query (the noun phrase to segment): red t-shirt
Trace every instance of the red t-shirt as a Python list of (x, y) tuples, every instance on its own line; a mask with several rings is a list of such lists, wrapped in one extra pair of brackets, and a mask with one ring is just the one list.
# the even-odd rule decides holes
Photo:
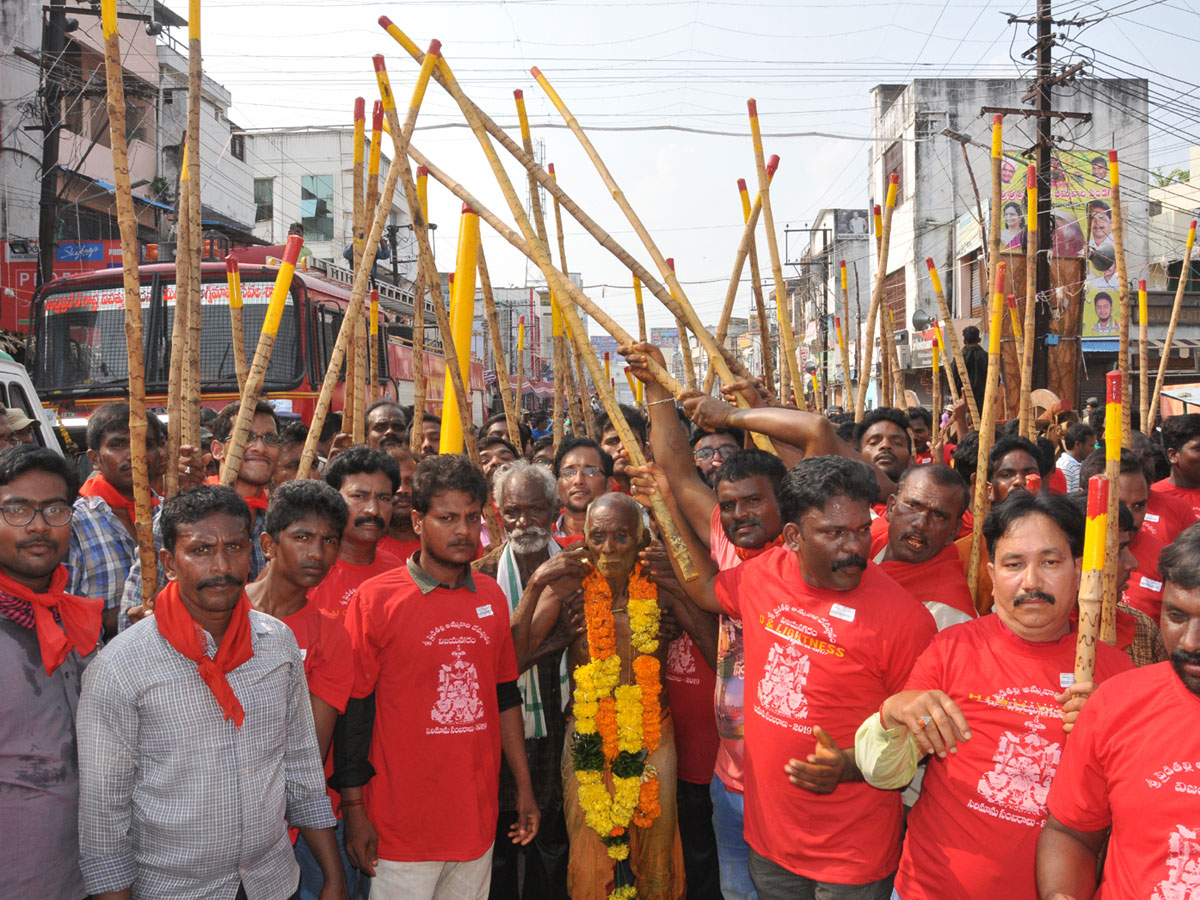
[(1049, 488), (1051, 494), (1064, 494), (1068, 493), (1068, 486), (1064, 471), (1056, 467), (1050, 477)]
[(389, 535), (381, 539), (377, 548), (377, 553), (381, 551), (396, 559), (397, 564), (401, 564), (422, 547), (419, 539), (402, 541)]
[(843, 592), (817, 589), (804, 583), (795, 552), (780, 546), (715, 577), (716, 595), (724, 612), (742, 619), (745, 660), (745, 838), (754, 851), (796, 874), (822, 882), (862, 885), (894, 873), (900, 849), (901, 805), (899, 792), (878, 791), (863, 782), (843, 783), (828, 795), (815, 794), (790, 785), (783, 768), (790, 759), (803, 759), (816, 748), (812, 727), (821, 726), (842, 748), (852, 747), (857, 728), (887, 697), (901, 690), (915, 661), (936, 632), (932, 618), (914, 597), (870, 563), (857, 589)]
[(351, 597), (356, 589), (364, 582), (369, 579), (393, 570), (402, 564), (380, 547), (376, 552), (375, 561), (369, 565), (363, 566), (350, 563), (339, 558), (318, 586), (309, 591), (310, 604), (314, 603), (321, 609), (337, 617), (344, 617), (347, 613)]
[(1176, 497), (1184, 501), (1191, 508), (1191, 516), (1187, 524), (1192, 524), (1200, 520), (1200, 489), (1189, 489), (1177, 487), (1167, 478), (1155, 483), (1151, 487), (1152, 491)]
[(1074, 830), (1093, 831), (1112, 827), (1102, 882), (1096, 897), (1117, 900), (1136, 898), (1194, 898), (1200, 858), (1197, 806), (1200, 789), (1200, 699), (1186, 689), (1168, 661), (1128, 672), (1099, 687), (1086, 704), (1071, 735), (1049, 795), (1048, 808), (1057, 820)]
[[(988, 897), (1037, 898), (1033, 864), (1037, 841), (1046, 814), (1045, 801), (1067, 737), (1062, 729), (1062, 710), (1054, 698), (1073, 680), (1076, 634), (1072, 632), (1056, 642), (1035, 643), (1023, 640), (1007, 628), (995, 614), (944, 630), (918, 659), (904, 690), (941, 690), (948, 694), (963, 712), (973, 735), (946, 758), (929, 757), (919, 798), (910, 814), (895, 889), (906, 900), (940, 900), (947, 897)], [(1133, 667), (1129, 658), (1103, 642), (1097, 647), (1096, 678), (1099, 683)]]
[[(716, 775), (727, 789), (739, 794), (744, 791), (744, 660), (741, 620), (721, 614), (719, 618), (718, 642), (714, 702), (719, 744), (714, 769)], [(739, 566), (742, 562), (721, 524), (719, 505), (714, 505), (710, 520), (710, 555), (721, 570)]]
[(952, 544), (942, 549), (940, 553), (923, 563), (915, 564), (896, 561), (884, 561), (879, 563), (881, 570), (909, 591), (934, 614), (931, 604), (945, 605), (974, 619), (978, 615), (969, 590), (957, 548)]
[(713, 775), (719, 740), (712, 708), (716, 676), (689, 635), (684, 633), (670, 644), (665, 674), (668, 690), (669, 703), (676, 735), (678, 778), (688, 783), (706, 785), (710, 783)]
[(342, 622), (328, 613), (322, 611), (310, 600), (303, 608), (282, 620), (293, 632), (301, 653), (309, 691), (336, 709), (340, 713), (344, 713), (354, 680), (354, 672), (349, 639)]
[(354, 696), (375, 695), (376, 715), (369, 759), (376, 772), (365, 788), (366, 811), (378, 833), (380, 858), (394, 862), (476, 860), (494, 843), (498, 813), (501, 739), (496, 685), (518, 678), (509, 620), (508, 601), (495, 580), (474, 572), (475, 589), (437, 587), (425, 595), (408, 570), (412, 562), (362, 584), (346, 618), (356, 669)]
[(1129, 586), (1123, 595), (1124, 602), (1152, 617), (1157, 624), (1161, 615), (1162, 595), (1162, 579), (1157, 567), (1160, 552), (1193, 521), (1191, 507), (1181, 498), (1170, 493), (1151, 491), (1148, 499), (1145, 518), (1141, 529), (1129, 548), (1138, 562), (1138, 569), (1131, 574)]

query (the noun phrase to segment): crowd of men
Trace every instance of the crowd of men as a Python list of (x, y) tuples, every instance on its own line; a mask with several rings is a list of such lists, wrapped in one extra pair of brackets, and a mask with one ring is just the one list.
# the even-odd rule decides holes
[[(307, 427), (259, 401), (233, 487), (218, 486), (237, 403), (206, 419), (203, 445), (166, 459), (164, 426), (153, 416), (146, 436), (157, 558), (157, 597), (146, 605), (136, 539), (128, 405), (101, 406), (87, 422), (88, 479), (57, 451), (17, 441), (0, 421), (0, 837), (5, 850), (0, 900), (291, 900), (544, 900), (624, 898), (608, 843), (589, 826), (575, 765), (574, 669), (590, 660), (583, 582), (597, 572), (610, 589), (621, 685), (635, 683), (629, 606), (634, 578), (653, 582), (660, 611), (661, 736), (643, 760), (658, 779), (660, 814), (632, 829), (629, 865), (643, 900), (1031, 898), (1200, 898), (1200, 415), (1177, 415), (1135, 434), (1119, 460), (1118, 640), (1098, 647), (1093, 682), (1074, 680), (1087, 479), (1105, 470), (1103, 409), (1048, 415), (1033, 442), (1005, 424), (985, 459), (963, 409), (874, 408), (861, 420), (776, 405), (753, 383), (728, 386), (724, 397), (667, 394), (648, 374), (653, 345), (621, 349), (645, 389), (645, 407), (621, 410), (649, 463), (634, 467), (607, 415), (553, 438), (543, 415), (521, 424), (518, 447), (502, 414), (475, 430), (480, 462), (439, 452), (440, 420), (384, 400), (367, 408), (365, 446), (327, 426), (312, 479), (295, 478)], [(983, 477), (989, 504), (976, 594), (969, 587), (972, 490)], [(696, 570), (663, 549), (649, 506), (661, 496)], [(167, 465), (178, 467), (182, 491), (159, 504)]]

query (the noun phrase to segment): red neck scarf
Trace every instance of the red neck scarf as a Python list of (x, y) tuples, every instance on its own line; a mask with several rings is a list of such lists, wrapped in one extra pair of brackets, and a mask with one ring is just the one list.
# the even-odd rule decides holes
[(744, 548), (734, 545), (734, 552), (740, 560), (745, 561), (756, 557), (770, 550), (783, 545), (783, 536), (781, 532), (776, 538), (759, 548)]
[[(249, 497), (241, 497), (250, 509), (256, 511), (265, 511), (268, 504), (268, 498), (266, 490), (262, 489), (257, 496)], [(205, 480), (205, 484), (212, 485), (220, 485), (220, 476), (210, 476)]]
[[(52, 575), (50, 584), (46, 593), (38, 593), (0, 572), (0, 591), (30, 603), (33, 609), (35, 626), (44, 667), (48, 676), (52, 674), (64, 661), (72, 648), (82, 657), (90, 653), (97, 645), (100, 635), (103, 600), (82, 598), (63, 592), (69, 576), (66, 567), (60, 564)], [(55, 607), (62, 622), (61, 627), (52, 612)]]
[(228, 627), (214, 658), (206, 654), (206, 639), (203, 631), (184, 606), (177, 582), (170, 582), (158, 596), (154, 605), (154, 619), (161, 635), (180, 654), (198, 664), (198, 674), (208, 687), (228, 719), (232, 719), (239, 728), (244, 721), (244, 710), (227, 679), (226, 674), (251, 659), (253, 654), (249, 616), (250, 605), (244, 591), (234, 609)]
[[(97, 472), (81, 486), (79, 492), (80, 496), (99, 496), (114, 510), (127, 510), (131, 523), (136, 522), (135, 504), (133, 499), (127, 498), (122, 494), (101, 474)], [(151, 507), (159, 505), (160, 499), (151, 495)]]

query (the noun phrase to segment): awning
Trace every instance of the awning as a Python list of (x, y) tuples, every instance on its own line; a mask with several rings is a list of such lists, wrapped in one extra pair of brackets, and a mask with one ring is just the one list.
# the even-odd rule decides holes
[[(115, 194), (116, 188), (114, 184), (100, 179), (96, 179), (62, 165), (58, 165), (59, 170), (68, 175), (88, 181), (102, 188), (108, 193)], [(171, 212), (175, 211), (173, 207), (156, 200), (134, 194), (133, 199), (145, 204), (153, 206)]]

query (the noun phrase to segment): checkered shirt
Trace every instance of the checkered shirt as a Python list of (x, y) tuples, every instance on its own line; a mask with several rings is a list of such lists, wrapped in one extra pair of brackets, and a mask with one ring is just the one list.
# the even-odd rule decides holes
[[(81, 496), (75, 501), (70, 542), (67, 557), (64, 561), (70, 573), (66, 589), (68, 593), (78, 596), (103, 599), (106, 610), (119, 607), (128, 577), (138, 555), (137, 541), (127, 530), (106, 501), (98, 496)], [(161, 544), (156, 526), (156, 551)]]

